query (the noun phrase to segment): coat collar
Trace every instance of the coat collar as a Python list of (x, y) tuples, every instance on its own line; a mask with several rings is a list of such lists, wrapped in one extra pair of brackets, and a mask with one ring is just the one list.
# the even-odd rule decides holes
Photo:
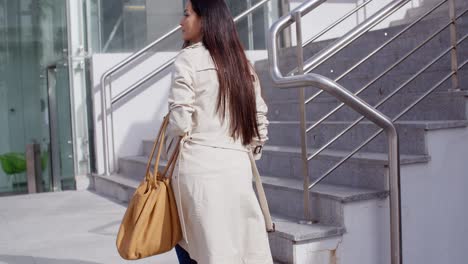
[(201, 41), (191, 44), (185, 48), (195, 48), (201, 46), (203, 46), (203, 42)]

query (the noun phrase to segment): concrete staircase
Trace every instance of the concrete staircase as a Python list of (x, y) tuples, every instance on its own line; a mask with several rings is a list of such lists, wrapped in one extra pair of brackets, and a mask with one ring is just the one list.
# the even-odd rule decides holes
[[(300, 140), (298, 90), (274, 88), (269, 75), (267, 61), (257, 63), (256, 67), (262, 81), (264, 98), (269, 106), (270, 139), (258, 164), (264, 179), (267, 196), (273, 213), (298, 220), (302, 219), (303, 191)], [(361, 226), (348, 226), (345, 219), (354, 217), (360, 213), (347, 211), (346, 207), (358, 207), (359, 203), (374, 206), (373, 210), (378, 211), (379, 201), (387, 200), (387, 138), (382, 134), (336, 170), (310, 193), (314, 220), (323, 225), (342, 227), (346, 233), (358, 233), (363, 231)], [(465, 91), (450, 91), (450, 78), (431, 95), (397, 121), (396, 125), (400, 135), (401, 167), (428, 162), (431, 157), (426, 148), (425, 136), (435, 130), (448, 130), (467, 127)], [(442, 26), (448, 19), (440, 16), (421, 22), (344, 78), (338, 82), (353, 93), (370, 82), (404, 55)], [(449, 31), (446, 29), (403, 63), (395, 68), (360, 94), (360, 98), (374, 106), (449, 46)], [(313, 71), (319, 74), (335, 79), (366, 55), (404, 28), (404, 24), (386, 29), (373, 31), (368, 33)], [(450, 53), (439, 61), (378, 109), (392, 119), (450, 72)], [(309, 178), (316, 179), (379, 129), (369, 121), (362, 121), (309, 163), (310, 169)], [(330, 140), (360, 116), (353, 111), (345, 106), (308, 134), (307, 139), (311, 154)], [(334, 98), (324, 93), (306, 107), (308, 126), (313, 124), (340, 103)], [(299, 254), (286, 259), (276, 253), (278, 259), (290, 263), (333, 263), (335, 251), (331, 248), (325, 261), (316, 262), (320, 250), (310, 251), (307, 261), (299, 262)], [(280, 56), (280, 67), (284, 75), (297, 65), (294, 48), (283, 50)], [(304, 57), (309, 58), (334, 40), (330, 40), (305, 47)], [(459, 20), (458, 29), (459, 39), (468, 33), (468, 17)], [(468, 59), (468, 43), (464, 43), (458, 48), (459, 63)], [(468, 70), (466, 66), (459, 74), (462, 89), (468, 89)], [(291, 240), (291, 244), (315, 244), (317, 238), (306, 240)], [(361, 259), (343, 259), (339, 263), (369, 263)], [(308, 86), (307, 95), (315, 94), (318, 90)], [(378, 258), (374, 263), (386, 263), (386, 258)], [(365, 243), (366, 239), (375, 240), (363, 237), (358, 243)], [(381, 225), (386, 232), (389, 226)], [(381, 239), (389, 238), (386, 234)]]
[[(300, 148), (298, 98), (297, 90), (282, 90), (273, 87), (269, 76), (267, 60), (256, 63), (256, 68), (261, 80), (264, 97), (269, 107), (270, 139), (258, 164), (273, 217), (278, 231), (270, 234), (270, 243), (275, 260), (279, 263), (389, 263), (389, 225), (387, 171), (387, 144), (384, 135), (379, 136), (339, 168), (309, 193), (314, 223), (303, 224), (303, 197)], [(467, 127), (466, 106), (466, 93), (462, 91), (450, 91), (450, 78), (434, 93), (396, 122), (400, 137), (401, 166), (430, 162), (431, 156), (426, 147), (426, 134), (436, 131)], [(338, 82), (351, 91), (357, 91), (442, 25), (444, 18), (436, 18), (422, 22), (343, 79)], [(449, 31), (445, 30), (421, 50), (359, 95), (372, 106), (389, 94), (443, 50), (449, 46)], [(128, 201), (144, 175), (147, 159), (153, 142), (149, 139), (143, 141), (143, 153), (137, 156), (119, 158), (119, 172), (109, 177), (94, 176), (94, 186), (97, 192), (124, 201)], [(331, 78), (335, 78), (375, 48), (401, 30), (404, 24), (390, 28), (370, 32), (313, 71)], [(364, 120), (310, 162), (310, 179), (317, 178), (377, 130), (376, 126)], [(392, 118), (409, 105), (450, 71), (450, 58), (448, 54), (393, 98), (378, 109)], [(360, 116), (344, 107), (308, 134), (309, 153), (322, 146)], [(308, 125), (312, 124), (340, 103), (325, 93), (307, 106)], [(280, 60), (283, 73), (293, 69), (296, 64), (294, 48), (282, 50)], [(334, 40), (313, 43), (304, 49), (304, 55), (307, 59)], [(466, 41), (458, 50), (460, 63), (468, 58), (468, 43)], [(461, 37), (468, 33), (468, 17), (459, 20), (459, 33)], [(461, 89), (468, 88), (468, 67), (460, 72)], [(355, 250), (360, 249), (378, 252), (378, 257), (369, 256), (364, 252)], [(311, 87), (306, 94), (314, 94), (317, 90)], [(359, 245), (353, 248), (350, 244)]]

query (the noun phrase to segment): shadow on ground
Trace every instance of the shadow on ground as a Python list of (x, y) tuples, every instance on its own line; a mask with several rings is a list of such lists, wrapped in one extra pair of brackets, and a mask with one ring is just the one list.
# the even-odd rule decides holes
[(70, 259), (57, 259), (42, 257), (25, 256), (17, 255), (0, 255), (0, 263), (3, 264), (104, 264), (102, 263), (89, 261)]

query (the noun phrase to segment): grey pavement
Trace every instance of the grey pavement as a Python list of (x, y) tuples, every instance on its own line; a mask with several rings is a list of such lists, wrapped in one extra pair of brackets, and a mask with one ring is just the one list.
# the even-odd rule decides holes
[(124, 263), (147, 264), (151, 263), (160, 264), (178, 264), (177, 258), (174, 250), (167, 253), (135, 261), (128, 261), (121, 258), (118, 253), (115, 244), (115, 240), (122, 217), (125, 212), (126, 206), (108, 198), (99, 195), (91, 191), (66, 191), (57, 192), (0, 197), (0, 264), (105, 264)]

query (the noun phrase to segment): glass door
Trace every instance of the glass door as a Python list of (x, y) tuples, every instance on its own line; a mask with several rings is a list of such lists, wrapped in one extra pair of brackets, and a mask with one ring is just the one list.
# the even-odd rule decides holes
[(49, 104), (50, 136), (51, 158), (53, 186), (54, 190), (71, 189), (75, 189), (74, 174), (73, 153), (72, 132), (70, 124), (71, 122), (70, 96), (68, 72), (68, 67), (62, 63), (50, 65), (47, 69), (47, 81), (49, 100)]
[[(37, 0), (0, 0), (0, 195), (23, 193), (27, 192), (26, 162), (25, 155), (27, 146), (31, 144), (39, 144), (40, 150), (42, 176), (39, 180), (42, 191), (49, 191), (63, 188), (53, 182), (52, 175), (60, 178), (69, 176), (70, 161), (60, 158), (60, 166), (64, 169), (54, 170), (58, 159), (53, 159), (52, 152), (62, 148), (58, 153), (65, 156), (70, 154), (67, 143), (69, 139), (70, 123), (69, 113), (64, 108), (70, 105), (68, 78), (68, 73), (66, 65), (67, 34), (65, 1)], [(51, 95), (55, 101), (56, 113), (51, 113)], [(52, 78), (50, 65), (62, 65), (56, 67)], [(52, 141), (57, 141), (58, 145), (52, 148)], [(52, 123), (56, 123), (56, 127), (51, 127)]]

